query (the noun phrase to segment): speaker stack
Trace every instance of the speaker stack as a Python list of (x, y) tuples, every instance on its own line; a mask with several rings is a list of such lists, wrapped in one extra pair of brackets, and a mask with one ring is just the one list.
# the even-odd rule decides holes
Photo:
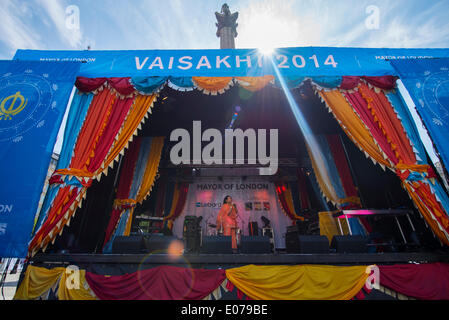
[(360, 235), (339, 235), (333, 237), (331, 243), (331, 248), (336, 250), (337, 253), (363, 253), (367, 252), (367, 238)]
[(288, 234), (287, 232), (286, 237), (286, 249), (287, 253), (313, 254), (329, 253), (329, 242), (326, 236), (314, 235), (301, 235), (294, 233)]
[(240, 251), (241, 253), (252, 254), (262, 254), (271, 253), (271, 246), (270, 237), (264, 236), (242, 236), (241, 239)]
[(183, 237), (185, 244), (185, 252), (196, 252), (199, 250), (201, 238), (201, 229), (199, 225), (200, 221), (198, 217), (194, 216), (186, 216), (184, 220), (183, 231)]
[(167, 253), (170, 246), (174, 241), (178, 241), (176, 237), (172, 236), (154, 235), (153, 235), (146, 240), (147, 252), (150, 253), (161, 254), (165, 254)]
[(203, 238), (201, 249), (201, 253), (210, 254), (231, 254), (233, 253), (232, 244), (232, 237), (230, 236), (207, 236)]
[(112, 254), (137, 254), (144, 253), (147, 249), (145, 240), (143, 236), (117, 236), (114, 240), (112, 246)]

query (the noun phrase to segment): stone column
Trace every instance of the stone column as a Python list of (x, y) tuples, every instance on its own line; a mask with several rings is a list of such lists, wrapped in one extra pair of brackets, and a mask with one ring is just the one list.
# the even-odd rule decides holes
[(236, 29), (238, 25), (236, 21), (238, 17), (238, 12), (231, 13), (229, 8), (226, 3), (222, 5), (221, 13), (215, 12), (217, 20), (216, 27), (217, 25), (217, 31), (216, 35), (220, 38), (220, 49), (225, 49), (229, 48), (234, 49), (235, 47), (235, 37), (237, 37), (237, 33)]

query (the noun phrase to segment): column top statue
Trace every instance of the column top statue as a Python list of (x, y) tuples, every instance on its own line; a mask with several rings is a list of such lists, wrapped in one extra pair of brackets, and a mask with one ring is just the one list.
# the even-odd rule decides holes
[(217, 37), (220, 37), (220, 30), (225, 27), (230, 27), (232, 31), (234, 37), (236, 37), (237, 33), (236, 29), (238, 25), (236, 21), (238, 17), (238, 12), (235, 12), (231, 14), (229, 7), (226, 3), (224, 3), (221, 9), (221, 13), (215, 12), (215, 15), (218, 22), (216, 23), (217, 29), (217, 34), (216, 32)]

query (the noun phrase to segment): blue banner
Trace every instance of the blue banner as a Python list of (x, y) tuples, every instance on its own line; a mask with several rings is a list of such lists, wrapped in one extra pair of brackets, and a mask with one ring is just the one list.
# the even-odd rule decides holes
[(0, 61), (0, 238), (0, 257), (26, 257), (27, 249), (40, 197), (45, 180), (56, 138), (80, 64), (72, 62), (34, 62)]
[(63, 61), (70, 61), (87, 62), (82, 64), (79, 75), (87, 77), (125, 77), (148, 76), (167, 76), (180, 77), (203, 76), (217, 77), (230, 76), (249, 76), (276, 75), (274, 68), (278, 68), (283, 76), (290, 78), (321, 76), (370, 76), (397, 75), (388, 60), (429, 58), (436, 57), (449, 57), (449, 49), (394, 49), (317, 47), (278, 48), (271, 55), (264, 55), (255, 49), (188, 50), (140, 50), (118, 51), (56, 51), (18, 50), (15, 55), (14, 60)]
[(449, 59), (444, 58), (438, 59), (427, 59), (411, 61), (393, 61), (392, 65), (397, 70), (404, 85), (410, 94), (418, 112), (432, 140), (435, 145), (446, 168), (449, 168)]

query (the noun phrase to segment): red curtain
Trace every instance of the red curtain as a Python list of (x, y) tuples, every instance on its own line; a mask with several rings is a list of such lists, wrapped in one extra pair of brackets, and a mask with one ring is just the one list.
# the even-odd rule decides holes
[(78, 77), (75, 84), (80, 91), (85, 93), (94, 91), (104, 87), (106, 85), (108, 85), (120, 94), (126, 96), (132, 94), (135, 90), (133, 86), (131, 85), (129, 77), (111, 78), (92, 78)]
[(121, 168), (119, 184), (117, 189), (116, 198), (119, 200), (115, 202), (112, 210), (109, 222), (105, 234), (105, 238), (102, 246), (106, 245), (112, 235), (117, 224), (121, 214), (125, 208), (126, 204), (117, 203), (121, 200), (128, 199), (133, 178), (133, 175), (140, 149), (141, 139), (137, 138), (131, 143), (130, 147), (125, 156), (123, 164)]
[(387, 90), (391, 90), (395, 87), (396, 77), (387, 75), (387, 76), (374, 77), (364, 76), (360, 77), (356, 76), (343, 76), (339, 88), (346, 90), (351, 90), (358, 86), (361, 79), (365, 80), (368, 83), (379, 88)]
[(449, 300), (449, 264), (445, 263), (433, 263), (431, 264), (411, 264), (384, 266), (378, 266), (380, 271), (380, 284), (385, 287), (400, 293), (404, 295), (418, 299), (431, 300)]
[(368, 104), (359, 91), (355, 91), (353, 92), (344, 92), (345, 97), (355, 110), (363, 122), (368, 128), (372, 136), (383, 152), (387, 155), (388, 159), (394, 163), (398, 162), (396, 155), (393, 150), (389, 146), (387, 138), (382, 131), (375, 118), (368, 107)]
[(118, 132), (124, 121), (135, 98), (127, 98), (125, 99), (117, 99), (112, 107), (110, 118), (102, 134), (99, 138), (97, 144), (94, 157), (92, 158), (88, 167), (88, 171), (93, 172), (97, 170), (101, 165), (106, 157), (116, 137)]
[(175, 210), (173, 214), (169, 219), (174, 221), (174, 220), (179, 217), (179, 216), (182, 212), (183, 209), (185, 205), (186, 200), (189, 187), (189, 184), (187, 183), (181, 183), (179, 193), (179, 195)]
[(214, 270), (184, 268), (171, 266), (161, 266), (152, 269), (142, 270), (129, 274), (117, 276), (107, 276), (99, 275), (87, 272), (85, 276), (89, 286), (98, 298), (104, 300), (199, 300), (204, 298), (210, 294), (219, 287), (226, 277), (225, 270), (220, 269)]

